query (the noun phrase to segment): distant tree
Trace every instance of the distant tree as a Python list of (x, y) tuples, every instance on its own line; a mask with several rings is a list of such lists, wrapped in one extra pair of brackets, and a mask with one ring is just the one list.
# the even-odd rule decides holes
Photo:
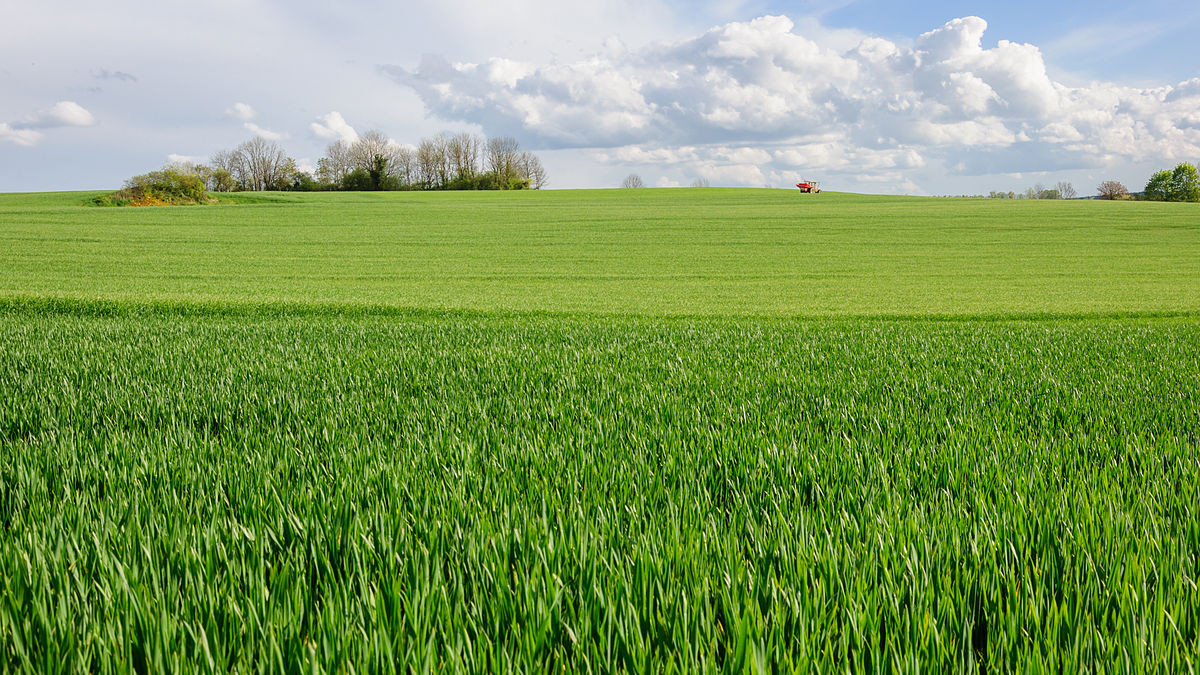
[(1027, 199), (1037, 199), (1038, 194), (1034, 187), (1029, 187), (1023, 192), (1022, 198)]
[(691, 182), (691, 187), (698, 188), (705, 188), (710, 187), (710, 183), (708, 179), (703, 177), (699, 177)]
[(373, 157), (371, 167), (368, 172), (372, 185), (372, 189), (379, 190), (383, 184), (383, 180), (387, 174), (388, 163), (386, 158), (382, 154), (378, 154)]
[(282, 165), (278, 167), (266, 185), (266, 189), (270, 190), (285, 191), (293, 189), (300, 173), (294, 159), (285, 156)]
[(1073, 199), (1078, 195), (1071, 182), (1060, 181), (1056, 184), (1055, 188), (1059, 194), (1061, 199)]
[(317, 180), (311, 173), (304, 171), (297, 171), (293, 174), (290, 185), (286, 189), (292, 191), (312, 192), (328, 189), (328, 185)]
[(1156, 201), (1167, 201), (1171, 198), (1172, 182), (1172, 172), (1167, 170), (1161, 170), (1154, 173), (1150, 178), (1144, 189), (1143, 194), (1147, 200)]
[(545, 170), (538, 157), (532, 153), (527, 152), (521, 152), (518, 156), (516, 173), (518, 178), (527, 182), (529, 187), (533, 189), (541, 189), (545, 186), (547, 179)]
[(228, 170), (240, 189), (247, 190), (259, 190), (278, 189), (290, 179), (295, 170), (295, 163), (286, 154), (278, 144), (259, 136), (243, 143), (232, 151), (217, 153), (213, 158), (214, 167)]
[(449, 164), (446, 154), (445, 135), (421, 139), (416, 152), (417, 174), (418, 180), (426, 189), (435, 189), (443, 187), (449, 178)]
[[(1063, 198), (1061, 187), (1049, 188), (1039, 183), (1034, 186), (1033, 189), (1034, 197), (1041, 200), (1050, 199), (1055, 200)], [(1058, 186), (1063, 186), (1063, 183), (1059, 183)], [(1070, 187), (1068, 183), (1066, 187)]]
[(504, 190), (516, 176), (516, 166), (519, 158), (520, 148), (518, 142), (509, 136), (489, 139), (487, 147), (487, 162), (488, 168), (495, 176), (497, 182)]
[(216, 168), (209, 174), (208, 181), (208, 190), (216, 192), (233, 192), (237, 187), (232, 175), (228, 170), (220, 168)]
[(181, 175), (199, 177), (203, 182), (206, 190), (215, 191), (232, 191), (229, 189), (218, 189), (222, 187), (229, 188), (230, 181), (227, 173), (220, 169), (215, 169), (208, 165), (187, 161), (168, 162), (163, 168), (163, 171), (170, 172), (177, 175)]
[(1129, 195), (1129, 191), (1123, 184), (1118, 181), (1112, 180), (1106, 180), (1099, 185), (1097, 189), (1100, 199), (1111, 200), (1127, 198)]
[(444, 147), (449, 166), (449, 172), (452, 178), (471, 180), (479, 173), (481, 151), (484, 143), (482, 139), (475, 135), (466, 132), (446, 137)]
[(1179, 163), (1171, 173), (1171, 184), (1170, 195), (1171, 201), (1194, 202), (1200, 202), (1200, 173), (1195, 166), (1189, 163)]
[(371, 178), (374, 190), (399, 190), (402, 186), (399, 180), (394, 174), (390, 166), (391, 161), (386, 157), (382, 155), (377, 155), (374, 160), (371, 168), (368, 172)]
[(389, 171), (401, 186), (408, 186), (414, 184), (417, 180), (417, 169), (416, 152), (409, 147), (400, 146), (393, 149), (393, 156), (389, 164)]
[(375, 189), (375, 185), (368, 170), (360, 168), (355, 168), (344, 176), (339, 186), (342, 190), (353, 191), (370, 191)]
[(228, 177), (227, 182), (227, 189), (217, 191), (231, 192), (242, 188), (238, 177), (244, 175), (243, 158), (240, 153), (232, 150), (222, 150), (213, 154), (210, 160), (210, 164), (214, 170), (214, 176), (221, 174)]
[(349, 147), (349, 162), (352, 167), (370, 171), (373, 165), (375, 156), (383, 156), (390, 160), (393, 144), (386, 134), (378, 130), (373, 129), (361, 134), (358, 139)]
[(637, 173), (631, 173), (622, 181), (622, 188), (630, 189), (635, 188), (643, 188), (645, 185), (643, 179)]
[(343, 140), (338, 140), (327, 147), (325, 155), (318, 161), (317, 176), (323, 182), (338, 185), (346, 175), (355, 167), (351, 152), (351, 145)]

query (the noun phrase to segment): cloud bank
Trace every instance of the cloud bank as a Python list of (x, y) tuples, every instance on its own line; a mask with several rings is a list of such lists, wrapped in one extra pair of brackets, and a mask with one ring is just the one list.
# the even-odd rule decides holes
[(859, 180), (905, 184), (911, 171), (935, 162), (952, 174), (976, 175), (1100, 167), (1113, 163), (1200, 158), (1200, 78), (1173, 85), (1139, 88), (1100, 82), (1074, 88), (1051, 79), (1038, 47), (1001, 40), (990, 49), (982, 43), (988, 23), (976, 16), (955, 19), (916, 38), (911, 45), (863, 35), (853, 45), (800, 34), (787, 16), (767, 16), (747, 22), (732, 22), (681, 42), (651, 44), (634, 52), (617, 48), (569, 63), (536, 63), (494, 58), (478, 63), (457, 63), (426, 56), (415, 70), (383, 65), (382, 72), (418, 93), (428, 110), (442, 119), (478, 124), (491, 134), (512, 134), (539, 148), (590, 148), (604, 162), (675, 167), (684, 172), (731, 184), (777, 183), (801, 171), (856, 175)]

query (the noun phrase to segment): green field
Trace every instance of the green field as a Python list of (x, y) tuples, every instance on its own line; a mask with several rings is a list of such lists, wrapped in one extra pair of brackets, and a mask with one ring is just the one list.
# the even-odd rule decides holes
[(437, 193), (250, 195), (221, 206), (135, 209), (84, 208), (81, 193), (0, 196), (0, 671), (303, 671), (868, 672), (1015, 671), (1192, 672), (1200, 663), (1200, 212), (1191, 204), (950, 200), (714, 189), (455, 194)]
[(283, 303), (347, 306), (672, 315), (867, 316), (1102, 314), (1200, 311), (1200, 212), (1191, 204), (1118, 202), (925, 199), (825, 194), (809, 196), (782, 190), (680, 189), (499, 193), (371, 193), (251, 195), (255, 203), (202, 208), (80, 209), (80, 194), (0, 196), (0, 296), (193, 301), (222, 304)]

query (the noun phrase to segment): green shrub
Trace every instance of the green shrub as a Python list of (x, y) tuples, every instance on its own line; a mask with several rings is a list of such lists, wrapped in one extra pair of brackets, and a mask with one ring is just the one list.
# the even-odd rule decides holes
[(375, 189), (374, 183), (369, 172), (360, 168), (347, 173), (342, 179), (341, 184), (341, 190), (356, 191), (370, 191)]
[(288, 191), (294, 191), (311, 192), (329, 189), (327, 185), (318, 181), (309, 172), (296, 172), (292, 177), (290, 182), (284, 189)]
[(207, 176), (199, 171), (191, 172), (169, 167), (164, 169), (133, 177), (127, 180), (124, 187), (117, 192), (91, 200), (94, 204), (104, 206), (151, 206), (204, 204), (213, 202), (206, 189)]

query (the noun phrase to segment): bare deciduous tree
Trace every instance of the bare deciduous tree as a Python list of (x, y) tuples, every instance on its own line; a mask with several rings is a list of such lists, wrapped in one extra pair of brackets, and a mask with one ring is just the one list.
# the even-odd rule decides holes
[(351, 145), (344, 140), (338, 140), (328, 146), (324, 157), (318, 161), (317, 175), (322, 182), (337, 184), (354, 168), (351, 151)]
[(390, 165), (399, 146), (391, 140), (387, 135), (378, 130), (370, 130), (360, 135), (357, 141), (350, 147), (350, 160), (354, 169), (371, 170), (375, 165), (375, 157), (380, 156), (387, 160)]
[(546, 186), (547, 178), (545, 169), (537, 156), (530, 152), (521, 152), (518, 157), (517, 166), (517, 177), (528, 182), (529, 187), (535, 189), (541, 189)]
[(411, 185), (417, 181), (417, 169), (416, 152), (409, 147), (401, 146), (394, 148), (394, 156), (389, 168), (389, 172), (403, 185)]
[(1061, 199), (1074, 199), (1077, 195), (1077, 193), (1071, 182), (1059, 181), (1055, 187), (1059, 194)]
[(691, 187), (698, 188), (705, 188), (710, 187), (710, 183), (708, 179), (703, 177), (698, 177), (692, 182)]
[(502, 187), (506, 187), (516, 175), (516, 165), (519, 158), (520, 148), (518, 142), (510, 137), (493, 138), (488, 141), (487, 154), (488, 169), (494, 173)]
[(285, 178), (286, 173), (290, 167), (294, 169), (294, 163), (277, 143), (259, 136), (241, 144), (235, 151), (243, 156), (244, 176), (241, 180), (247, 190), (266, 190), (279, 187)]
[(1128, 189), (1123, 184), (1118, 181), (1112, 180), (1106, 180), (1099, 185), (1097, 189), (1101, 199), (1111, 200), (1125, 197), (1129, 195)]
[(450, 175), (455, 178), (466, 179), (473, 179), (479, 172), (479, 160), (483, 141), (477, 136), (466, 132), (447, 137), (444, 144)]
[(212, 155), (210, 162), (215, 171), (222, 171), (229, 174), (233, 183), (238, 183), (238, 176), (242, 174), (244, 170), (242, 166), (243, 159), (239, 152), (228, 150), (221, 150)]
[(417, 147), (416, 154), (417, 176), (420, 182), (431, 188), (443, 185), (446, 178), (448, 164), (444, 142), (446, 137), (440, 135), (436, 137), (422, 139)]
[(622, 188), (630, 189), (631, 188), (643, 188), (645, 185), (643, 180), (638, 174), (634, 173), (629, 175), (622, 181)]
[(237, 188), (244, 190), (260, 190), (279, 189), (287, 186), (297, 172), (294, 160), (288, 156), (278, 144), (262, 137), (256, 137), (241, 144), (231, 151), (221, 151), (214, 154), (212, 158), (214, 173), (227, 173)]

